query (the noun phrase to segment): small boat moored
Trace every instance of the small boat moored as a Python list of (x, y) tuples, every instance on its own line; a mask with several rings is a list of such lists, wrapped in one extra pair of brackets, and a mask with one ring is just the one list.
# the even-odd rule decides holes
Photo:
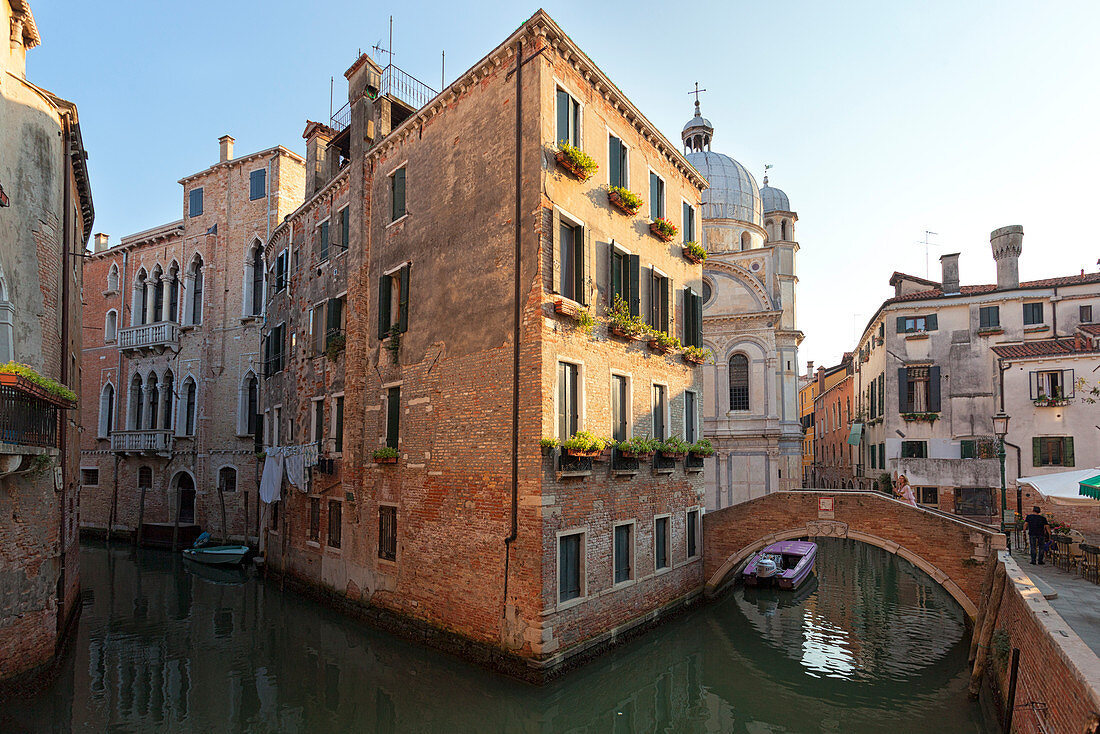
[(813, 572), (817, 551), (816, 543), (809, 541), (782, 541), (767, 546), (753, 557), (746, 566), (742, 574), (745, 585), (754, 586), (775, 582), (781, 589), (794, 589), (801, 585)]
[(247, 545), (237, 545), (205, 546), (210, 539), (209, 533), (204, 532), (196, 540), (192, 548), (184, 549), (182, 554), (188, 559), (200, 563), (210, 565), (233, 565), (240, 564), (250, 549)]

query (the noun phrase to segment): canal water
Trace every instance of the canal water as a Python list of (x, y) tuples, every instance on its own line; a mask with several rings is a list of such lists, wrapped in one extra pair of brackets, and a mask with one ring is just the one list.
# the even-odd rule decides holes
[(822, 541), (816, 576), (795, 593), (737, 588), (715, 603), (702, 605), (546, 687), (535, 687), (496, 675), (365, 627), (247, 573), (197, 568), (168, 553), (85, 546), (80, 556), (84, 606), (75, 643), (54, 686), (35, 699), (0, 702), (0, 732), (498, 732), (544, 734), (563, 732), (742, 732), (752, 734), (791, 732), (989, 732), (977, 706), (966, 699), (968, 642), (962, 609), (923, 572), (882, 550), (850, 541)]

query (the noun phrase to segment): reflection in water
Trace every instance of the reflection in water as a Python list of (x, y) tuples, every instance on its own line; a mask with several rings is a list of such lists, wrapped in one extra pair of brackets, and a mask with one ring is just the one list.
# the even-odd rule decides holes
[(715, 604), (704, 605), (550, 685), (537, 688), (491, 674), (364, 627), (250, 576), (209, 574), (165, 553), (85, 547), (80, 558), (85, 604), (73, 653), (53, 689), (35, 700), (0, 703), (0, 731), (219, 731), (530, 732), (862, 732), (986, 731), (965, 696), (967, 647), (962, 613), (939, 587), (915, 568), (878, 549), (840, 540), (821, 543), (817, 575), (795, 593), (764, 589), (734, 590)]

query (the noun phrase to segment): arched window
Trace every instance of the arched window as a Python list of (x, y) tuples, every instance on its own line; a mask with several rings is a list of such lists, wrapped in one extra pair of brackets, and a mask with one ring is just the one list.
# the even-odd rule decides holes
[(138, 471), (138, 488), (147, 490), (152, 489), (153, 483), (153, 476), (152, 469), (147, 466), (141, 466)]
[(131, 326), (144, 325), (146, 321), (148, 298), (148, 294), (146, 285), (147, 275), (143, 267), (137, 274), (134, 280), (131, 307)]
[(158, 377), (155, 372), (151, 372), (146, 379), (145, 388), (147, 396), (146, 417), (145, 429), (151, 430), (157, 428), (157, 423), (159, 400), (160, 396), (159, 389)]
[(172, 429), (172, 417), (174, 402), (174, 377), (171, 371), (167, 371), (161, 383), (161, 394), (163, 401), (163, 411), (161, 425), (156, 427), (163, 429), (168, 430)]
[(747, 232), (743, 232), (741, 236), (741, 250), (743, 251), (751, 249), (751, 235)]
[(143, 383), (140, 375), (135, 375), (131, 381), (129, 403), (128, 430), (140, 430), (142, 423), (143, 403), (144, 399), (143, 388)]
[(6, 363), (14, 360), (14, 338), (13, 334), (14, 306), (9, 298), (7, 286), (2, 267), (0, 265), (0, 363)]
[(730, 411), (746, 411), (750, 409), (749, 392), (749, 379), (748, 358), (743, 354), (734, 354), (729, 361)]
[(224, 467), (219, 470), (219, 487), (223, 493), (232, 493), (236, 491), (237, 475), (237, 470), (233, 467)]
[(119, 288), (119, 269), (117, 263), (112, 263), (108, 274), (107, 283), (107, 291), (117, 291)]
[(104, 342), (114, 342), (117, 338), (117, 312), (113, 309), (107, 312), (105, 320), (104, 333)]
[(99, 437), (108, 437), (113, 430), (113, 425), (115, 402), (114, 388), (110, 383), (106, 383), (101, 392), (99, 408)]
[(765, 224), (765, 228), (767, 235), (767, 239), (772, 242), (775, 238), (774, 220), (767, 220)]
[(152, 308), (152, 317), (150, 323), (157, 323), (163, 321), (165, 317), (163, 306), (165, 294), (164, 288), (165, 282), (164, 276), (159, 266), (157, 266), (152, 274), (153, 282), (152, 295), (153, 299)]
[(264, 272), (263, 247), (257, 242), (253, 248), (251, 264), (252, 269), (251, 306), (251, 315), (260, 315), (263, 311), (263, 294)]
[(788, 220), (784, 219), (781, 223), (781, 239), (784, 241), (788, 241), (790, 238), (790, 228)]
[(192, 436), (195, 434), (197, 401), (197, 387), (195, 381), (189, 376), (184, 383), (183, 394), (183, 407), (184, 413), (182, 431), (183, 435)]
[(203, 261), (201, 255), (196, 254), (188, 268), (185, 286), (185, 300), (184, 323), (190, 325), (198, 325), (202, 323), (203, 286)]
[(240, 383), (238, 398), (238, 409), (237, 432), (240, 436), (250, 435), (256, 436), (261, 420), (259, 409), (258, 378), (251, 369)]
[(165, 316), (166, 320), (175, 322), (178, 321), (179, 286), (179, 268), (177, 263), (173, 262), (170, 267), (168, 272), (169, 284), (168, 307), (168, 312)]

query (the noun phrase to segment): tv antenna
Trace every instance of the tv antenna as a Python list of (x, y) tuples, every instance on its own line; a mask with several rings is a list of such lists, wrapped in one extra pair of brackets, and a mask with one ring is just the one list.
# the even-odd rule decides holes
[(935, 247), (941, 247), (941, 245), (929, 242), (929, 236), (936, 236), (938, 233), (926, 230), (924, 232), (924, 240), (916, 244), (921, 245), (925, 247), (926, 271), (926, 279), (930, 277), (930, 269), (929, 256), (930, 248)]
[(393, 49), (393, 20), (392, 15), (389, 18), (389, 34), (388, 47), (382, 47), (380, 41), (372, 46), (374, 51), (379, 54), (387, 54), (389, 59), (388, 61), (388, 65), (392, 66)]

